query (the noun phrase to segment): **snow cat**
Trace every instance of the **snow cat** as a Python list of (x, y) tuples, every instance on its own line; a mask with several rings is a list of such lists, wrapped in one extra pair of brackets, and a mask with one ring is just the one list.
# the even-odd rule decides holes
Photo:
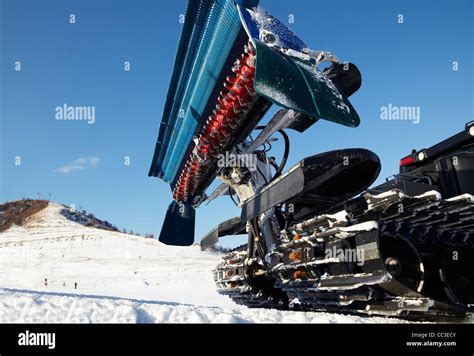
[[(318, 121), (325, 120), (352, 128), (359, 126), (360, 118), (348, 98), (361, 87), (361, 74), (355, 64), (341, 61), (331, 52), (311, 49), (285, 25), (260, 6), (258, 0), (189, 0), (149, 175), (160, 178), (170, 184), (173, 199), (167, 210), (159, 240), (168, 245), (188, 246), (194, 243), (195, 208), (220, 196), (229, 195), (241, 209), (241, 215), (220, 223), (201, 239), (201, 249), (213, 248), (222, 236), (247, 234), (248, 243), (224, 255), (213, 273), (218, 292), (227, 295), (237, 303), (250, 307), (392, 316), (417, 319), (464, 318), (470, 315), (474, 301), (474, 122), (468, 123), (459, 133), (429, 148), (414, 150), (400, 161), (400, 172), (382, 184), (372, 187), (382, 167), (376, 153), (362, 148), (342, 149), (308, 156), (285, 172), (290, 146), (287, 129), (302, 133)], [(279, 134), (285, 147), (280, 163), (268, 155), (268, 150)], [(259, 124), (272, 105), (281, 107), (264, 125)], [(205, 192), (216, 178), (223, 182), (212, 192)]]

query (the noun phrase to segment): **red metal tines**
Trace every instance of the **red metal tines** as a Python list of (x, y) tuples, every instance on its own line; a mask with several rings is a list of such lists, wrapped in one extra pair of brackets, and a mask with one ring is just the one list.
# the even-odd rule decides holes
[(206, 122), (199, 135), (196, 146), (196, 150), (199, 157), (192, 155), (188, 160), (178, 179), (173, 192), (173, 199), (179, 202), (185, 202), (193, 196), (198, 185), (200, 176), (206, 173), (210, 166), (206, 160), (212, 160), (217, 158), (218, 154), (222, 152), (222, 148), (228, 144), (234, 135), (236, 130), (245, 118), (245, 111), (254, 100), (254, 91), (253, 87), (255, 71), (254, 62), (255, 52), (246, 47), (245, 52), (235, 63), (232, 69), (234, 74), (227, 77), (224, 86), (225, 90), (221, 92), (217, 100), (216, 108)]

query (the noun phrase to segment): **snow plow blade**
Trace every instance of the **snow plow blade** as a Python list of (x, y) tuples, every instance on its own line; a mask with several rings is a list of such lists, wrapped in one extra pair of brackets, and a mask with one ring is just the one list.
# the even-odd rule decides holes
[[(260, 7), (246, 8), (240, 5), (254, 6), (258, 1), (239, 1), (237, 5), (231, 0), (188, 0), (185, 20), (179, 44), (149, 176), (159, 177), (169, 183), (176, 201), (196, 204), (205, 190), (215, 177), (213, 162), (217, 154), (222, 153), (243, 141), (257, 124), (272, 103), (312, 117), (316, 120), (320, 118), (353, 127), (359, 124), (359, 117), (345, 95), (321, 72), (316, 69), (316, 60), (304, 43), (284, 25)], [(266, 14), (274, 23), (275, 27), (269, 27), (257, 14)], [(267, 40), (263, 42), (252, 37), (265, 33)], [(269, 34), (278, 37), (278, 43), (268, 42)], [(197, 147), (201, 155), (200, 160), (193, 160)], [(283, 82), (276, 82), (274, 78), (284, 74)], [(192, 163), (195, 171), (188, 171)], [(189, 177), (193, 184), (186, 183)], [(282, 49), (277, 44), (287, 46)]]
[[(189, 0), (187, 6), (186, 13), (164, 109), (149, 175), (160, 178), (170, 184), (174, 201), (196, 207), (206, 198), (205, 191), (220, 172), (217, 162), (222, 155), (233, 150), (247, 139), (273, 103), (306, 119), (297, 128), (302, 131), (320, 118), (351, 127), (359, 126), (360, 119), (348, 100), (344, 90), (350, 94), (360, 86), (360, 75), (359, 71), (339, 72), (346, 77), (355, 77), (342, 80), (332, 72), (332, 80), (316, 67), (322, 62), (330, 62), (334, 67), (339, 61), (328, 52), (313, 51), (281, 22), (258, 5), (258, 1), (208, 0)], [(166, 231), (173, 231), (168, 223), (161, 233), (163, 241), (174, 241), (177, 237), (165, 238)], [(175, 209), (171, 207), (166, 221), (179, 221), (172, 213)], [(338, 89), (337, 82), (344, 84)], [(187, 236), (183, 240), (189, 241), (191, 237)]]

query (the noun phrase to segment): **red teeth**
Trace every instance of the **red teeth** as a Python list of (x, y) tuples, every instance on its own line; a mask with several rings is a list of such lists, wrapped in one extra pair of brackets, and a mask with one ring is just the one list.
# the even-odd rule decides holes
[(234, 84), (235, 84), (236, 80), (236, 77), (232, 77), (228, 76), (227, 78), (226, 76), (226, 79), (229, 83)]
[(255, 71), (254, 64), (255, 51), (250, 50), (251, 46), (246, 46), (245, 51), (239, 59), (237, 59), (232, 68), (233, 75), (228, 76), (223, 84), (225, 90), (220, 92), (215, 109), (206, 122), (197, 140), (196, 149), (200, 158), (193, 156), (187, 161), (177, 181), (173, 194), (173, 198), (179, 202), (185, 202), (193, 196), (198, 185), (200, 177), (204, 175), (209, 171), (209, 167), (214, 167), (205, 159), (215, 159), (219, 153), (222, 153), (221, 148), (229, 143), (232, 137), (241, 123), (245, 120), (244, 113), (246, 108), (254, 101), (254, 96), (255, 92), (253, 86)]

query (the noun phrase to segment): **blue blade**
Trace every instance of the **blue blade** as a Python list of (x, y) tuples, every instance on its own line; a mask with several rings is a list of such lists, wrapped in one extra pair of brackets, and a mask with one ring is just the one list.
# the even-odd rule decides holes
[(189, 0), (182, 32), (162, 120), (160, 127), (160, 131), (149, 175), (159, 177), (170, 183), (174, 181), (186, 151), (198, 126), (208, 118), (203, 115), (216, 85), (223, 85), (217, 82), (242, 27), (238, 13), (233, 0)]

